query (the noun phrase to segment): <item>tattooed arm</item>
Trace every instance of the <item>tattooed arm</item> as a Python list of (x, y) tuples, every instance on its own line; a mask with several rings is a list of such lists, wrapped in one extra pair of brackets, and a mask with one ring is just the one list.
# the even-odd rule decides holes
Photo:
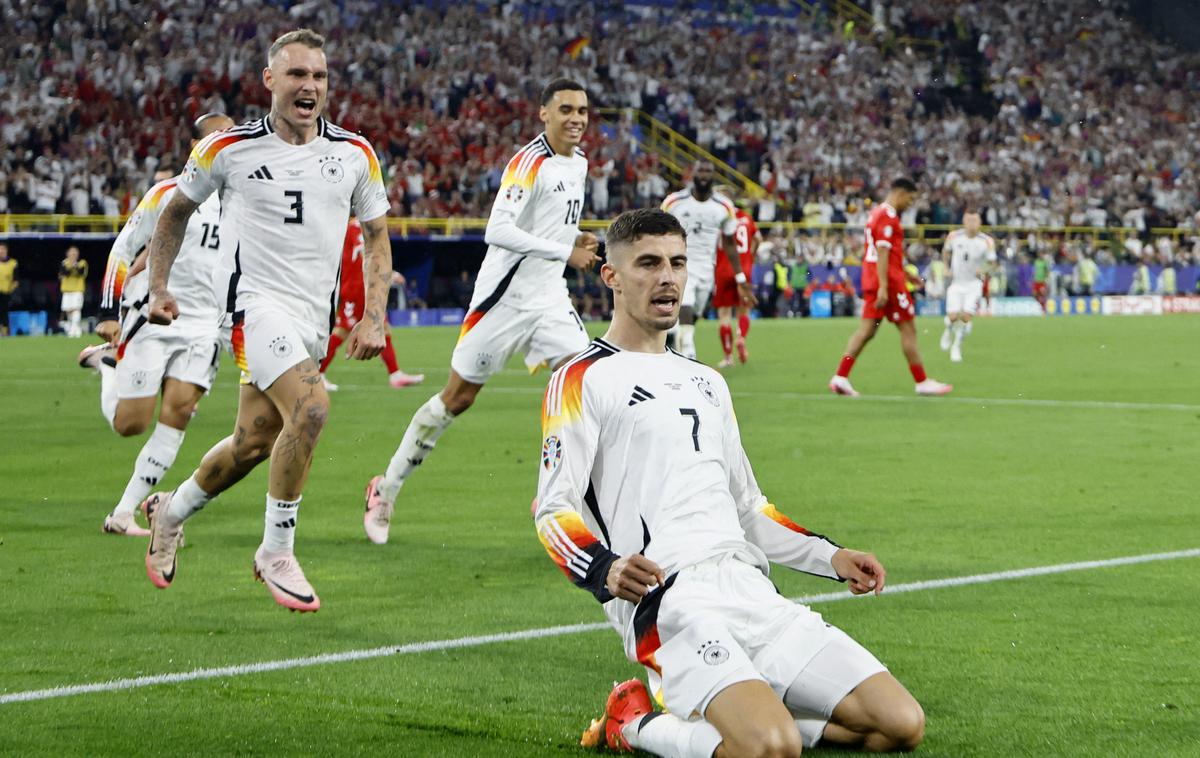
[(352, 358), (363, 360), (374, 358), (385, 348), (388, 326), (387, 318), (387, 298), (390, 287), (392, 271), (392, 257), (386, 215), (361, 223), (365, 248), (363, 258), (365, 293), (364, 317), (353, 329), (347, 341), (347, 355)]
[(174, 298), (168, 290), (169, 275), (184, 238), (189, 217), (195, 212), (199, 205), (182, 192), (175, 192), (159, 217), (150, 241), (148, 258), (150, 299), (149, 310), (149, 321), (156, 324), (170, 324), (180, 313)]

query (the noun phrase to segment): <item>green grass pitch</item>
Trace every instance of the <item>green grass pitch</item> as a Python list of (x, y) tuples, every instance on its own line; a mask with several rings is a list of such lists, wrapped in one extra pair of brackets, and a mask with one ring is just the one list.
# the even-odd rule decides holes
[[(598, 607), (559, 573), (537, 542), (529, 516), (540, 452), (539, 405), (546, 374), (528, 377), (516, 362), (485, 389), (475, 408), (454, 424), (402, 493), (388, 546), (369, 545), (361, 529), (362, 489), (385, 466), (413, 411), (444, 381), (455, 334), (450, 328), (395, 331), (402, 367), (428, 373), (427, 386), (393, 391), (379, 363), (335, 362), (329, 377), (340, 384), (299, 515), (298, 554), (324, 602), (319, 614), (287, 614), (251, 576), (251, 559), (261, 534), (266, 465), (191, 521), (174, 586), (159, 592), (144, 578), (142, 541), (102, 535), (101, 520), (119, 496), (144, 438), (118, 439), (98, 415), (98, 379), (73, 364), (82, 341), (57, 338), (0, 340), (0, 693), (604, 620)], [(854, 369), (858, 401), (829, 396), (825, 387), (853, 325), (849, 320), (754, 322), (750, 364), (727, 371), (748, 451), (766, 494), (796, 521), (883, 559), (892, 584), (1200, 547), (1200, 317), (985, 319), (965, 342), (966, 363), (952, 365), (937, 348), (940, 320), (918, 320), (928, 373), (957, 387), (951, 398), (914, 398), (894, 329), (885, 327)], [(873, 650), (923, 703), (929, 719), (923, 756), (1200, 756), (1200, 558), (1183, 559), (817, 605), (818, 610)], [(638, 674), (610, 629), (576, 634), (0, 705), (0, 755), (232, 755), (569, 756), (615, 680)], [(237, 375), (227, 360), (214, 391), (202, 403), (166, 485), (186, 478), (206, 449), (232, 430)], [(839, 585), (779, 569), (771, 576), (792, 597), (838, 590)], [(715, 324), (698, 327), (702, 360), (719, 359)]]

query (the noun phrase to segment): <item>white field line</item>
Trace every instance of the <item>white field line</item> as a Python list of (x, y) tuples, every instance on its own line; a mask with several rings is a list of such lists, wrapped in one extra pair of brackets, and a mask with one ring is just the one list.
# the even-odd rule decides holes
[[(114, 680), (87, 684), (65, 685), (46, 689), (17, 692), (0, 695), (0, 704), (27, 702), (87, 694), (127, 690), (159, 685), (238, 676), (401, 655), (467, 648), (506, 642), (522, 641), (592, 632), (609, 628), (608, 623), (586, 623), (398, 645), (303, 657)], [(1070, 572), (1179, 559), (1200, 557), (1200, 548), (1186, 550), (1053, 565), (890, 585), (885, 590), (887, 595), (1004, 581)], [(795, 602), (809, 604), (839, 601), (854, 598), (847, 590), (794, 598)]]

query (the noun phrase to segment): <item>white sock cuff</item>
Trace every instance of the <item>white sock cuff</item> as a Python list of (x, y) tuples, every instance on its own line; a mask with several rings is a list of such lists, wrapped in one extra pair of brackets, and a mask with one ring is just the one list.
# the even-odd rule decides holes
[(419, 412), (424, 411), (428, 413), (432, 421), (436, 424), (443, 427), (450, 424), (456, 416), (448, 411), (448, 410), (439, 393), (432, 396), (422, 407)]
[(166, 424), (160, 421), (156, 425), (151, 435), (151, 439), (177, 446), (182, 443), (185, 434), (184, 430), (177, 429)]
[(710, 722), (702, 721), (697, 723), (691, 732), (689, 741), (690, 755), (711, 757), (723, 741), (719, 732)]
[(283, 500), (275, 498), (268, 493), (266, 496), (266, 502), (268, 507), (288, 509), (296, 509), (300, 504), (303, 496), (299, 496), (293, 501)]

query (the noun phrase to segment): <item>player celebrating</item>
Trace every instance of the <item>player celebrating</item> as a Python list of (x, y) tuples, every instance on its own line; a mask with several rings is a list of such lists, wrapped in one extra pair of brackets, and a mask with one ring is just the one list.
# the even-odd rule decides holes
[[(717, 367), (726, 368), (734, 365), (732, 356), (735, 343), (732, 326), (732, 316), (735, 309), (738, 317), (738, 336), (736, 346), (739, 361), (744, 364), (748, 359), (746, 340), (750, 326), (749, 307), (743, 303), (738, 288), (738, 283), (722, 243), (722, 248), (716, 257), (715, 279), (716, 286), (712, 302), (718, 313), (720, 338), (724, 357)], [(744, 278), (751, 270), (762, 236), (751, 216), (735, 202), (737, 225), (733, 237)], [(733, 193), (728, 190), (724, 193), (732, 197)]]
[(711, 161), (701, 160), (694, 164), (691, 186), (667, 196), (660, 207), (676, 217), (687, 231), (688, 269), (687, 289), (683, 293), (678, 329), (680, 353), (694, 360), (696, 356), (694, 333), (696, 320), (706, 307), (713, 285), (715, 256), (720, 242), (732, 271), (741, 302), (752, 306), (754, 302), (751, 286), (736, 254), (737, 246), (733, 236), (737, 227), (736, 209), (726, 196), (713, 192), (715, 169)]
[[(142, 434), (152, 424), (157, 396), (162, 396), (157, 425), (135, 460), (134, 470), (117, 505), (103, 522), (104, 533), (142, 537), (150, 534), (135, 523), (134, 512), (174, 462), (197, 402), (212, 385), (219, 365), (220, 346), (218, 331), (221, 307), (213, 287), (212, 272), (218, 254), (220, 203), (215, 195), (205, 200), (187, 220), (179, 255), (171, 271), (170, 286), (178, 294), (178, 318), (169, 325), (150, 325), (144, 275), (125, 278), (140, 250), (147, 244), (161, 213), (177, 191), (177, 176), (158, 182), (144, 196), (114, 242), (105, 271), (100, 321), (95, 332), (109, 342), (85, 349), (80, 355), (80, 366), (97, 369), (101, 376), (100, 409), (115, 432), (124, 437)], [(194, 142), (234, 124), (225, 114), (206, 114), (194, 122)], [(115, 319), (127, 281), (135, 291), (121, 324)]]
[(321, 116), (327, 100), (328, 78), (323, 36), (301, 28), (278, 37), (271, 46), (262, 79), (272, 98), (268, 116), (208, 137), (194, 148), (175, 195), (162, 213), (149, 252), (151, 322), (169, 323), (179, 314), (176, 300), (166, 286), (188, 217), (209, 196), (217, 192), (222, 200), (222, 254), (232, 260), (228, 308), (233, 314), (232, 344), (243, 375), (235, 433), (211, 448), (196, 471), (172, 493), (155, 493), (143, 504), (152, 532), (144, 565), (155, 586), (165, 589), (175, 577), (178, 540), (183, 522), (270, 457), (264, 538), (253, 559), (254, 570), (280, 604), (297, 611), (317, 611), (321, 602), (297, 562), (293, 548), (298, 508), (316, 444), (328, 416), (329, 399), (317, 368), (327, 341), (345, 227), (352, 212), (361, 219), (365, 240), (367, 302), (364, 317), (351, 331), (347, 344), (349, 356), (365, 360), (375, 357), (385, 345), (385, 308), (391, 264), (386, 215), (389, 206), (376, 156), (367, 140), (326, 122)]
[(946, 295), (946, 326), (940, 341), (940, 348), (944, 351), (949, 350), (951, 362), (962, 362), (961, 343), (965, 336), (970, 333), (972, 321), (984, 292), (984, 281), (989, 265), (997, 260), (993, 237), (980, 232), (981, 215), (973, 210), (967, 210), (963, 217), (963, 229), (951, 232), (947, 237), (943, 250), (943, 257), (949, 267), (950, 281)]
[(578, 231), (588, 164), (579, 146), (588, 122), (588, 97), (581, 85), (561, 78), (544, 87), (539, 115), (547, 130), (522, 149), (509, 161), (484, 234), (488, 247), (451, 361), (450, 376), (444, 388), (416, 411), (384, 475), (374, 477), (367, 487), (364, 526), (370, 540), (380, 545), (386, 542), (395, 499), (408, 477), (421, 464), (454, 419), (470, 408), (487, 379), (520, 350), (531, 372), (544, 364), (556, 367), (588, 346), (587, 334), (570, 301), (563, 274), (565, 264), (582, 271), (595, 265), (598, 240), (594, 235)]
[(919, 704), (870, 652), (805, 606), (786, 600), (767, 577), (769, 560), (804, 572), (845, 580), (853, 594), (883, 591), (886, 572), (873, 555), (843, 548), (794, 524), (762, 495), (742, 446), (729, 390), (719, 373), (665, 349), (665, 333), (676, 320), (686, 281), (685, 231), (672, 216), (652, 209), (619, 215), (607, 232), (607, 260), (600, 274), (614, 296), (613, 321), (606, 335), (552, 376), (543, 406), (544, 441), (535, 513), (538, 534), (547, 552), (573, 582), (599, 599), (630, 660), (645, 665), (655, 694), (668, 711), (654, 714), (644, 686), (636, 679), (615, 687), (604, 718), (585, 731), (584, 744), (643, 750), (663, 756), (793, 755), (818, 742), (877, 750), (913, 749), (923, 737), (924, 717)]
[[(342, 344), (353, 328), (361, 320), (365, 306), (365, 290), (363, 278), (363, 256), (364, 246), (361, 226), (357, 219), (351, 218), (347, 228), (343, 248), (339, 289), (339, 304), (336, 323), (331, 333), (325, 355), (319, 367), (324, 386), (330, 392), (337, 391), (338, 387), (326, 378), (326, 371), (336, 354), (337, 348)], [(424, 374), (409, 375), (399, 369), (389, 327), (386, 332), (386, 345), (380, 355), (389, 373), (389, 383), (394, 389), (422, 383)], [(390, 284), (398, 275), (393, 272)]]
[(916, 185), (909, 178), (899, 178), (892, 182), (887, 199), (872, 210), (864, 231), (865, 249), (862, 275), (863, 312), (859, 327), (851, 337), (836, 374), (829, 383), (830, 390), (838, 394), (858, 397), (848, 378), (857, 357), (877, 332), (880, 322), (885, 318), (894, 323), (900, 332), (901, 345), (915, 383), (915, 392), (920, 395), (944, 395), (952, 391), (952, 385), (941, 383), (926, 376), (919, 350), (914, 322), (915, 310), (913, 301), (908, 293), (902, 230), (900, 216), (912, 203), (916, 195)]

